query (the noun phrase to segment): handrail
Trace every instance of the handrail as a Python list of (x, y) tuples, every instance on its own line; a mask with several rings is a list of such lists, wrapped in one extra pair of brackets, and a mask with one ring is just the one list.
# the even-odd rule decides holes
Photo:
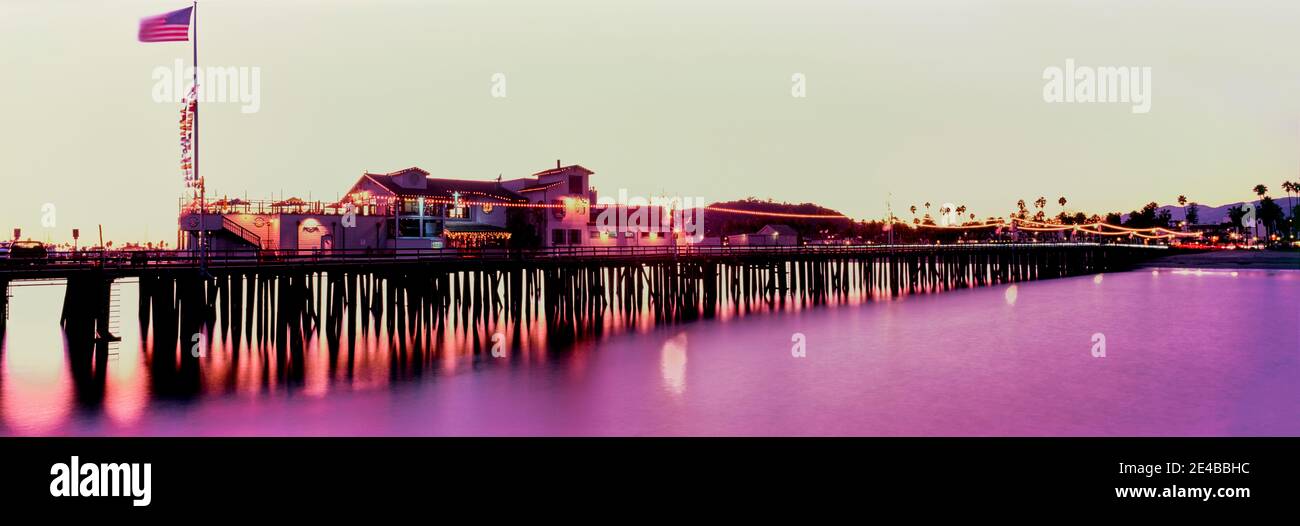
[(243, 226), (223, 215), (222, 217), (223, 223), (223, 227), (260, 249), (262, 247), (259, 235), (244, 228)]
[[(1096, 243), (973, 243), (945, 245), (769, 246), (708, 246), (676, 245), (649, 247), (595, 247), (591, 246), (555, 247), (529, 250), (484, 248), (480, 249), (334, 249), (274, 250), (240, 249), (208, 251), (208, 268), (281, 268), (308, 264), (357, 266), (381, 263), (401, 264), (448, 261), (485, 262), (555, 262), (600, 259), (612, 261), (651, 261), (664, 258), (697, 257), (732, 257), (778, 255), (850, 255), (916, 253), (959, 253), (983, 250), (1017, 250), (1068, 247), (1106, 247), (1152, 249), (1168, 249), (1163, 245), (1101, 244)], [(109, 269), (185, 269), (199, 266), (199, 252), (191, 250), (141, 250), (137, 251), (113, 251), (89, 253), (51, 252), (46, 259), (0, 259), (0, 273), (15, 272), (77, 270), (86, 268)]]

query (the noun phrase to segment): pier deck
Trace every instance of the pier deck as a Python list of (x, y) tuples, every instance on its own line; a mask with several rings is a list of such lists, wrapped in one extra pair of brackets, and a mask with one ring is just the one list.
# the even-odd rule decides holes
[[(1081, 243), (1001, 243), (994, 244), (817, 246), (734, 246), (602, 247), (566, 247), (530, 250), (487, 249), (476, 251), (449, 249), (366, 251), (227, 251), (209, 253), (206, 264), (209, 273), (290, 270), (296, 272), (325, 272), (337, 270), (373, 270), (431, 266), (445, 271), (486, 268), (581, 266), (592, 264), (660, 263), (668, 261), (691, 262), (768, 262), (867, 257), (894, 254), (967, 254), (983, 252), (1000, 253), (1097, 250), (1149, 253), (1151, 257), (1166, 254), (1164, 246)], [(188, 274), (200, 269), (200, 259), (195, 251), (140, 251), (89, 255), (83, 254), (55, 253), (43, 260), (0, 260), (0, 280), (57, 279), (89, 274), (109, 277)]]

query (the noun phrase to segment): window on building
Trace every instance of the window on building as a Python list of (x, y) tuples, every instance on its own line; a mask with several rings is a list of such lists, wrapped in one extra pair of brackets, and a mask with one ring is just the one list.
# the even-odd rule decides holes
[(437, 220), (432, 220), (426, 219), (423, 224), (424, 228), (424, 232), (423, 237), (436, 237), (441, 235), (442, 227), (442, 222)]
[(565, 244), (565, 229), (553, 229), (552, 234), (552, 245), (561, 245)]
[(446, 210), (446, 217), (454, 219), (468, 219), (468, 208), (464, 206), (457, 207), (455, 206), (448, 206)]
[(586, 195), (586, 190), (583, 184), (583, 175), (569, 175), (569, 194)]
[(411, 198), (402, 198), (401, 211), (405, 214), (418, 214), (420, 210), (420, 200)]
[(421, 234), (420, 218), (413, 218), (403, 217), (399, 219), (398, 228), (398, 237), (419, 237)]
[(570, 229), (569, 232), (569, 244), (579, 245), (582, 244), (582, 231), (578, 229)]

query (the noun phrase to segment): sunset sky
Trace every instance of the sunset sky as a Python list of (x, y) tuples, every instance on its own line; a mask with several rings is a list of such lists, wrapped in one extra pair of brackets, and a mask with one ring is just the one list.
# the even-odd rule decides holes
[[(243, 114), (239, 102), (204, 104), (201, 114), (201, 162), (211, 195), (334, 199), (364, 171), (390, 171), (418, 164), (436, 177), (482, 179), (521, 177), (563, 161), (588, 167), (601, 194), (676, 195), (723, 201), (751, 196), (822, 204), (857, 218), (882, 218), (890, 195), (896, 214), (921, 202), (965, 204), (979, 216), (1005, 215), (1021, 200), (1067, 198), (1067, 209), (1100, 212), (1133, 209), (1148, 201), (1171, 204), (1179, 194), (1215, 206), (1252, 197), (1250, 187), (1263, 182), (1280, 196), (1282, 180), (1300, 180), (1300, 5), (1289, 1), (757, 1), (751, 0), (585, 1), (302, 1), (208, 0), (199, 4), (200, 65), (261, 68), (260, 112)], [(137, 43), (138, 19), (190, 5), (172, 1), (6, 1), (0, 4), (0, 196), (0, 238), (19, 226), (27, 237), (65, 242), (72, 227), (91, 232), (100, 223), (111, 240), (175, 240), (177, 199), (183, 193), (176, 125), (179, 103), (152, 101), (153, 69), (191, 56), (189, 43)], [(1049, 104), (1043, 100), (1043, 70), (1069, 60), (1085, 66), (1150, 66), (1153, 80), (1151, 113), (1133, 114), (1129, 104)], [(793, 74), (806, 75), (807, 97), (791, 97)], [(41, 228), (42, 205), (56, 206), (56, 227)], [(505, 74), (506, 98), (492, 98), (492, 76)]]

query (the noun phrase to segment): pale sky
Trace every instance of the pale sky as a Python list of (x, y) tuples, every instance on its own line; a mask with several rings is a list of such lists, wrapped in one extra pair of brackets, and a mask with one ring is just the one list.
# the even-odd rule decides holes
[[(1126, 211), (1152, 200), (1169, 205), (1180, 193), (1209, 206), (1247, 199), (1258, 182), (1281, 194), (1280, 181), (1300, 178), (1300, 1), (838, 1), (808, 0), (296, 1), (204, 0), (199, 7), (199, 65), (261, 68), (260, 112), (243, 115), (237, 103), (206, 103), (201, 112), (201, 162), (211, 195), (334, 198), (366, 170), (389, 171), (418, 164), (438, 177), (484, 179), (521, 177), (563, 161), (588, 167), (601, 194), (700, 196), (709, 202), (751, 197), (822, 204), (858, 218), (881, 218), (890, 194), (896, 214), (922, 202), (964, 204), (981, 217), (1006, 214), (1020, 200), (1067, 198), (1069, 210)], [(153, 69), (191, 56), (189, 43), (138, 43), (138, 19), (189, 5), (181, 1), (0, 0), (0, 239), (22, 226), (24, 237), (65, 241), (76, 226), (89, 233), (100, 223), (111, 240), (175, 240), (177, 201), (183, 189), (176, 125), (179, 103), (152, 101)], [(1043, 100), (1043, 70), (1071, 59), (1081, 66), (1150, 66), (1153, 80), (1151, 113), (1133, 114), (1129, 104), (1049, 104)], [(42, 205), (55, 205), (56, 227), (41, 228)], [(506, 98), (492, 98), (493, 74), (505, 74)], [(806, 77), (806, 98), (791, 97), (793, 74)]]

